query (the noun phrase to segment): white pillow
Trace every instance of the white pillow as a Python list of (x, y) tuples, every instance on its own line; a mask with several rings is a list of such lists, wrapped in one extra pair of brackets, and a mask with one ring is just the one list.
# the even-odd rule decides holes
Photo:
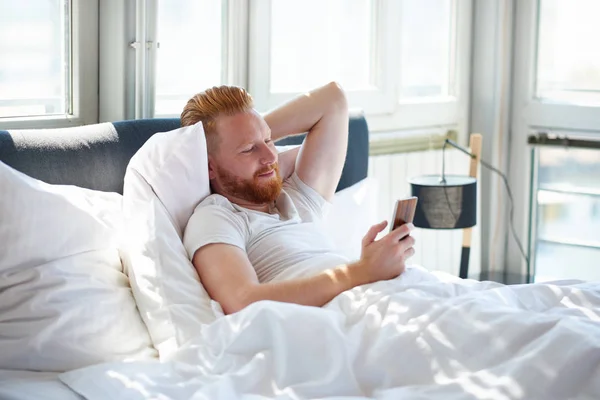
[(361, 252), (362, 240), (370, 227), (381, 221), (377, 221), (378, 215), (377, 211), (378, 201), (378, 185), (376, 179), (369, 177), (358, 182), (351, 186), (340, 191), (335, 194), (329, 211), (324, 220), (324, 230), (331, 237), (339, 252), (352, 260), (359, 260)]
[(206, 144), (202, 124), (196, 125), (156, 134), (138, 150), (128, 165), (124, 182), (124, 205), (128, 235), (128, 241), (123, 250), (122, 256), (127, 267), (134, 295), (153, 342), (162, 360), (166, 358), (186, 341), (198, 333), (202, 324), (210, 323), (216, 318), (211, 308), (211, 300), (199, 281), (198, 275), (187, 255), (181, 239), (182, 233), (196, 205), (210, 193)]
[(181, 128), (172, 131), (154, 134), (136, 153), (129, 162), (125, 177), (124, 198), (128, 199), (145, 201), (155, 197), (161, 201), (169, 215), (175, 227), (180, 238), (182, 238), (185, 227), (197, 204), (210, 193), (208, 174), (206, 144), (203, 128), (201, 122), (194, 125)]
[(0, 162), (0, 260), (0, 369), (14, 369), (55, 371), (59, 372), (107, 361), (155, 358), (156, 352), (136, 307), (127, 278), (123, 271), (118, 249), (123, 219), (120, 195), (89, 190), (73, 186), (49, 185), (19, 172)]

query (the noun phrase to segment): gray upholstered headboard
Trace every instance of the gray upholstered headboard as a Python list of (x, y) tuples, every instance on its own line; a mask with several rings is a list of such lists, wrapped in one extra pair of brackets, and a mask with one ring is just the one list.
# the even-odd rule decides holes
[[(170, 119), (152, 119), (132, 120), (58, 129), (44, 129), (0, 131), (0, 160), (18, 170), (28, 175), (52, 184), (68, 184), (98, 190), (122, 193), (125, 170), (130, 159), (149, 137), (156, 133), (169, 131), (180, 127), (180, 121), (177, 117)], [(366, 121), (362, 115), (354, 115), (350, 117), (349, 130), (349, 141), (346, 161), (337, 190), (343, 189), (365, 178), (368, 171), (369, 132)], [(302, 135), (278, 141), (277, 145), (299, 144), (303, 139)]]

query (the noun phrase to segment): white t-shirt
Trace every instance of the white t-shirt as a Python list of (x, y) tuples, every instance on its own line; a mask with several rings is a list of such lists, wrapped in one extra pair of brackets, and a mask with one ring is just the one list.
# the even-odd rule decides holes
[(197, 206), (186, 227), (183, 241), (190, 259), (198, 249), (208, 244), (219, 243), (234, 245), (245, 251), (256, 272), (260, 282), (280, 281), (297, 277), (313, 275), (323, 270), (347, 263), (348, 259), (335, 251), (334, 243), (324, 232), (322, 225), (323, 218), (330, 205), (320, 194), (300, 180), (295, 173), (283, 183), (282, 191), (275, 203), (275, 208), (271, 214), (244, 208), (232, 203), (226, 198), (217, 194), (210, 195)]

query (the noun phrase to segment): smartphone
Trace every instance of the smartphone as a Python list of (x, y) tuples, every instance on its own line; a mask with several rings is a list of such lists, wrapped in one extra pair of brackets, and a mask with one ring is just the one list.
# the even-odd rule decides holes
[(400, 226), (406, 223), (412, 223), (414, 218), (418, 198), (414, 196), (409, 198), (401, 199), (396, 201), (391, 224), (390, 225), (390, 232)]

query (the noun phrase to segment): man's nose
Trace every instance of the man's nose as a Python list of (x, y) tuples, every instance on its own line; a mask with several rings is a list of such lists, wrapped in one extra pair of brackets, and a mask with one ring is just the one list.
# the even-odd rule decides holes
[(277, 152), (275, 148), (272, 148), (266, 144), (264, 144), (261, 148), (261, 164), (268, 165), (275, 163), (277, 160)]

